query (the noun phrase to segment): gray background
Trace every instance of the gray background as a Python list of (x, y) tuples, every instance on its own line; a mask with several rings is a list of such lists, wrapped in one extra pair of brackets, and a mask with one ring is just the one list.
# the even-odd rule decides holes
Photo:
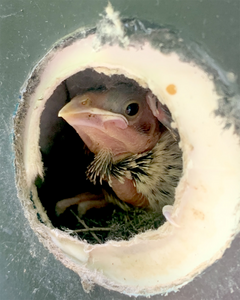
[[(38, 61), (57, 40), (76, 29), (83, 26), (94, 26), (99, 19), (108, 1), (96, 0), (43, 0), (39, 1), (17, 0), (0, 0), (0, 154), (1, 158), (0, 167), (0, 300), (57, 299), (128, 299), (129, 297), (96, 286), (91, 294), (85, 294), (81, 286), (79, 277), (56, 260), (40, 243), (30, 228), (17, 198), (14, 177), (13, 157), (11, 145), (12, 131), (12, 119), (18, 100), (20, 88), (30, 71)], [(182, 35), (189, 37), (200, 44), (214, 58), (216, 62), (226, 70), (238, 74), (238, 82), (240, 82), (240, 0), (234, 0), (119, 0), (112, 0), (113, 7), (120, 11), (122, 17), (135, 17), (161, 24), (172, 25), (179, 29)], [(234, 240), (231, 248), (224, 253), (224, 257), (176, 294), (171, 294), (164, 298), (169, 300), (196, 299), (240, 299), (240, 236)], [(161, 299), (161, 296), (155, 296), (151, 299)]]

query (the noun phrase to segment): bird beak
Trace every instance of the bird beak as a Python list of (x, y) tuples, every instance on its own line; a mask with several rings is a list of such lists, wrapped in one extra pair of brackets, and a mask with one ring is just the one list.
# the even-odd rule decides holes
[(71, 101), (67, 104), (59, 111), (58, 116), (64, 118), (64, 119), (68, 116), (72, 116), (83, 112), (84, 111), (78, 101), (73, 101), (75, 100)]
[(121, 129), (126, 129), (128, 125), (128, 121), (123, 115), (100, 109), (99, 108), (89, 107), (87, 103), (88, 99), (87, 98), (80, 101), (74, 98), (59, 111), (58, 116), (64, 118), (72, 127), (79, 126), (83, 126), (94, 127), (99, 129), (104, 128), (111, 123), (117, 127)]

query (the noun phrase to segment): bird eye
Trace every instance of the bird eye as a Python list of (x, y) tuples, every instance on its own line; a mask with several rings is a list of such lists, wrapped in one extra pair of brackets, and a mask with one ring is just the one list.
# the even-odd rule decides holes
[(128, 105), (125, 111), (125, 113), (129, 116), (133, 116), (137, 114), (139, 110), (139, 106), (138, 103), (132, 103)]

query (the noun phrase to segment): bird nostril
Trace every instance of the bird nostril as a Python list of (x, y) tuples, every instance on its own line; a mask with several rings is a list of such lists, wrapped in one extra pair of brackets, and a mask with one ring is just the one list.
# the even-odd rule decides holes
[(85, 99), (79, 103), (83, 104), (81, 105), (87, 105), (89, 101), (88, 97), (87, 99)]

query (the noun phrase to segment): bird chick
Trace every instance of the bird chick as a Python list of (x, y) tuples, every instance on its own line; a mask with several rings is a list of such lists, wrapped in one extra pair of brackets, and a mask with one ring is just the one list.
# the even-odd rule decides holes
[(95, 156), (93, 161), (89, 166), (86, 173), (88, 179), (95, 184), (98, 180), (103, 187), (101, 195), (92, 195), (88, 193), (84, 193), (72, 198), (59, 201), (56, 206), (56, 211), (59, 216), (66, 208), (74, 204), (78, 204), (80, 216), (92, 207), (101, 207), (110, 201), (127, 210), (129, 204), (140, 207), (150, 207), (158, 211), (164, 204), (172, 204), (174, 199), (174, 191), (181, 174), (181, 154), (177, 144), (177, 135), (171, 128), (170, 124), (172, 120), (167, 108), (162, 105), (158, 105), (159, 101), (149, 92), (137, 86), (125, 84), (120, 84), (108, 90), (90, 91), (82, 95), (77, 95), (59, 111), (59, 116), (64, 118), (77, 132), (87, 147)]

